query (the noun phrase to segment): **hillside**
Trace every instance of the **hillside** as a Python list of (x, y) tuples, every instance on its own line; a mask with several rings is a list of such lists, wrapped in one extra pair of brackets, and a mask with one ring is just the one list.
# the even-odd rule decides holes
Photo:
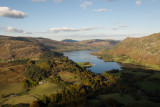
[(20, 58), (24, 57), (28, 58), (32, 57), (36, 57), (44, 50), (48, 49), (53, 51), (57, 51), (61, 52), (66, 51), (86, 50), (95, 49), (110, 48), (114, 46), (115, 44), (119, 43), (119, 42), (112, 40), (111, 41), (105, 40), (89, 40), (78, 42), (72, 43), (74, 42), (66, 42), (56, 41), (51, 39), (45, 38), (41, 38), (23, 37), (16, 37), (4, 36), (0, 36), (0, 59), (8, 59), (12, 57)]
[(119, 43), (121, 42), (117, 40), (118, 41), (114, 40), (108, 40), (98, 39), (94, 39), (92, 40), (84, 40), (77, 43), (81, 44), (85, 44), (92, 47), (100, 49), (106, 48), (110, 49), (108, 48), (112, 48)]
[[(131, 38), (129, 37), (127, 38), (112, 49), (108, 51), (103, 51), (99, 52), (99, 56), (101, 54), (103, 57), (106, 53), (106, 57), (107, 55), (118, 56), (126, 56), (130, 58), (128, 59), (132, 59), (132, 62), (130, 63), (137, 61), (137, 62), (145, 65), (147, 64), (156, 65), (160, 65), (160, 33), (157, 33), (147, 36), (139, 38)], [(114, 59), (116, 59), (115, 57)]]
[(79, 42), (76, 40), (68, 39), (65, 39), (61, 41), (64, 42), (72, 42), (70, 43)]
[(42, 52), (42, 47), (34, 45), (33, 43), (21, 41), (13, 40), (0, 40), (0, 59), (4, 59), (15, 58), (25, 58), (38, 57)]

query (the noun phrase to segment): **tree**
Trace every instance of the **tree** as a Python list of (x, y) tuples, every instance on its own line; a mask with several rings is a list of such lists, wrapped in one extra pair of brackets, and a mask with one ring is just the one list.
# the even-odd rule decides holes
[(28, 78), (34, 81), (39, 81), (47, 77), (47, 72), (46, 72), (38, 66), (33, 64), (32, 64), (28, 66), (27, 67), (25, 70), (24, 75)]
[(40, 63), (36, 64), (42, 69), (46, 71), (49, 71), (51, 69), (50, 65), (45, 62)]

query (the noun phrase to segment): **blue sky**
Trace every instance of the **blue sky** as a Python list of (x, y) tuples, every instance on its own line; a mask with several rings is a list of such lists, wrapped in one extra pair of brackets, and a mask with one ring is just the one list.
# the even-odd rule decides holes
[(121, 40), (127, 37), (138, 37), (145, 36), (150, 34), (159, 32), (160, 24), (160, 0), (0, 0), (0, 35), (17, 36), (37, 37), (41, 37), (50, 38), (55, 40), (70, 39), (82, 40), (89, 39), (112, 39)]

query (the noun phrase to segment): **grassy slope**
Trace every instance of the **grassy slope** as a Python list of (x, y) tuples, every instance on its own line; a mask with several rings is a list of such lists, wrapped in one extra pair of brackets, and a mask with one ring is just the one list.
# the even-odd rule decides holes
[(0, 63), (0, 98), (2, 95), (5, 96), (11, 94), (15, 94), (20, 92), (23, 91), (22, 87), (20, 83), (20, 81), (24, 78), (22, 74), (22, 70), (23, 72), (25, 67), (21, 65), (14, 64), (4, 63)]
[(114, 94), (101, 95), (95, 98), (102, 100), (109, 98), (115, 99), (117, 101), (121, 103), (126, 105), (127, 104), (132, 102), (135, 101), (133, 97), (129, 95), (125, 94), (126, 95), (121, 95), (118, 93), (112, 93)]
[(49, 82), (45, 83), (44, 83), (33, 88), (28, 92), (30, 93), (28, 94), (33, 95), (38, 97), (42, 95), (46, 95), (55, 94), (60, 88), (57, 84), (51, 83), (47, 83)]
[(24, 95), (22, 96), (12, 97), (10, 98), (5, 102), (2, 104), (13, 104), (11, 105), (23, 103), (25, 104), (29, 104), (33, 101), (36, 101), (37, 99), (29, 95)]
[(71, 82), (75, 85), (79, 85), (81, 82), (81, 80), (77, 78), (74, 77), (77, 76), (72, 73), (66, 72), (60, 72), (58, 73), (62, 80), (66, 81), (67, 82)]

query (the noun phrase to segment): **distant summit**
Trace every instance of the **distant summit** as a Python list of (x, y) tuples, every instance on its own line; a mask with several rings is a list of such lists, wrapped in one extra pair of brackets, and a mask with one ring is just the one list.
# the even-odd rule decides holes
[(74, 43), (79, 41), (75, 40), (69, 39), (65, 39), (61, 41), (64, 42), (69, 42)]

